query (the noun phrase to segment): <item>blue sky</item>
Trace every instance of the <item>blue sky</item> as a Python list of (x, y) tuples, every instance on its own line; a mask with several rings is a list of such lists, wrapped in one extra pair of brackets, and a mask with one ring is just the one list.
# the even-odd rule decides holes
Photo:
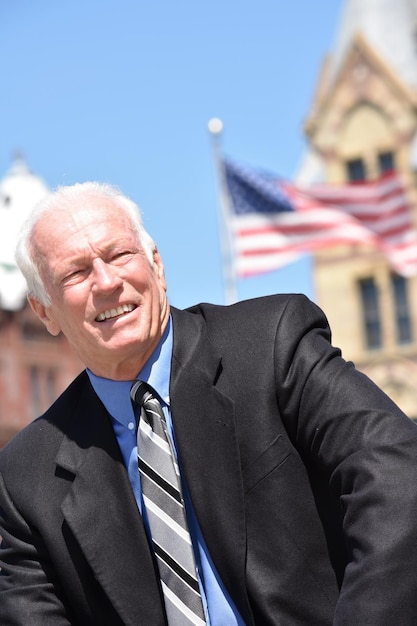
[[(321, 63), (334, 44), (343, 0), (166, 0), (0, 0), (0, 58), (2, 82), (0, 101), (0, 178), (6, 174), (16, 150), (22, 152), (30, 168), (51, 187), (89, 179), (115, 183), (142, 208), (145, 224), (157, 243), (165, 263), (171, 303), (182, 308), (199, 301), (225, 303), (217, 217), (218, 193), (207, 122), (215, 116), (223, 120), (222, 149), (229, 157), (292, 178), (304, 151), (303, 124), (309, 109)], [(238, 282), (238, 299), (288, 291), (304, 292), (314, 298), (309, 259), (278, 271)]]

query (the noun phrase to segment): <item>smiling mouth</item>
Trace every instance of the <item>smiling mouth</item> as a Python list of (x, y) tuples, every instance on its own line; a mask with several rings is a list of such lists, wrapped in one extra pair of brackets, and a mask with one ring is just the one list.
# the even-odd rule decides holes
[(132, 311), (137, 307), (133, 304), (125, 304), (105, 311), (101, 313), (95, 318), (97, 322), (101, 322), (121, 316)]

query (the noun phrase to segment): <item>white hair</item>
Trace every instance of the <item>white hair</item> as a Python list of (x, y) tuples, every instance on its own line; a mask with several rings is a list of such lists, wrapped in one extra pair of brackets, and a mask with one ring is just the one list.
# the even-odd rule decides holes
[(155, 243), (151, 237), (144, 228), (140, 209), (133, 201), (121, 193), (118, 188), (107, 183), (91, 182), (85, 182), (72, 185), (59, 187), (45, 197), (35, 206), (22, 226), (18, 236), (15, 256), (17, 264), (26, 280), (29, 294), (46, 306), (50, 306), (50, 298), (42, 277), (42, 261), (34, 246), (33, 235), (36, 225), (49, 214), (58, 210), (70, 213), (76, 206), (85, 205), (90, 199), (111, 199), (116, 209), (120, 209), (129, 220), (134, 230), (138, 235), (146, 255), (151, 265), (153, 264), (153, 254), (155, 250)]

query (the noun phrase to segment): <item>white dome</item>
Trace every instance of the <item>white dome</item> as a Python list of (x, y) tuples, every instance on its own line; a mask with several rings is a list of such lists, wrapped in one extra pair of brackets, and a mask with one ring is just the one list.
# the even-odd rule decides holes
[(22, 158), (17, 158), (4, 178), (0, 182), (0, 308), (10, 310), (16, 310), (23, 305), (26, 295), (26, 283), (16, 265), (14, 258), (14, 254), (17, 236), (20, 227), (35, 204), (49, 192), (48, 188), (42, 180), (30, 172), (26, 164)]

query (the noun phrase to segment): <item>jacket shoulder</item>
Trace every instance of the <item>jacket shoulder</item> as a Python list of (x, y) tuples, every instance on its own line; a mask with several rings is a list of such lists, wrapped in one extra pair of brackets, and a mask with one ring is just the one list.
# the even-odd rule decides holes
[(265, 336), (280, 325), (301, 329), (312, 325), (316, 325), (323, 328), (328, 328), (327, 318), (321, 309), (303, 294), (278, 294), (241, 301), (227, 306), (205, 303), (201, 303), (189, 308), (186, 312), (201, 319), (205, 325), (209, 334), (220, 334), (225, 336), (239, 334), (244, 340), (244, 333), (250, 333), (254, 336)]
[(229, 318), (237, 318), (241, 316), (245, 317), (252, 315), (260, 314), (263, 316), (270, 314), (276, 316), (283, 312), (289, 307), (300, 310), (310, 309), (322, 312), (305, 294), (294, 293), (278, 294), (243, 300), (231, 305), (221, 305), (206, 303), (200, 303), (186, 309), (186, 311), (195, 315), (200, 315), (207, 320), (220, 317)]

